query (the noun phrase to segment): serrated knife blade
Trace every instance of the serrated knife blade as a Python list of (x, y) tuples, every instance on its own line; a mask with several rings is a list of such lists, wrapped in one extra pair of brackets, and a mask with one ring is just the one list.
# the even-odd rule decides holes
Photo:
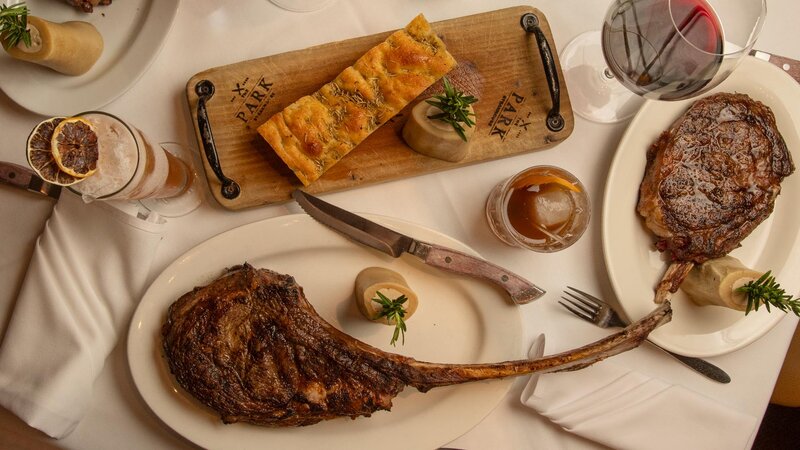
[(361, 244), (371, 247), (396, 258), (405, 253), (412, 255), (428, 265), (451, 272), (469, 276), (493, 283), (507, 292), (514, 303), (525, 304), (537, 299), (544, 294), (544, 290), (521, 277), (501, 267), (482, 259), (448, 248), (414, 239), (331, 204), (300, 190), (295, 190), (292, 196), (306, 213), (319, 222)]

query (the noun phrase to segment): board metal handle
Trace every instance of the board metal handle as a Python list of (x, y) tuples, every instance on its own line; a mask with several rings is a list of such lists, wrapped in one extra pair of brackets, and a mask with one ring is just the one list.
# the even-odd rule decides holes
[(206, 103), (214, 94), (215, 90), (214, 85), (211, 81), (205, 80), (201, 80), (195, 86), (195, 91), (198, 96), (197, 121), (205, 156), (212, 170), (221, 184), (221, 193), (223, 197), (230, 200), (234, 199), (240, 195), (241, 189), (238, 183), (224, 175), (221, 166), (210, 125), (207, 112)]
[(564, 127), (565, 123), (564, 119), (560, 113), (560, 88), (556, 66), (549, 44), (544, 34), (539, 26), (539, 19), (534, 13), (526, 13), (521, 17), (520, 24), (525, 31), (535, 36), (544, 68), (552, 103), (552, 107), (548, 113), (546, 121), (546, 125), (548, 129), (554, 132), (561, 131)]

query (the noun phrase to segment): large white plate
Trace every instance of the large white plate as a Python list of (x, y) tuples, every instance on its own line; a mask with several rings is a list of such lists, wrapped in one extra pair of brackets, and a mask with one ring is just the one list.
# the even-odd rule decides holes
[[(480, 282), (430, 269), (407, 255), (396, 259), (356, 244), (315, 222), (308, 215), (290, 215), (250, 224), (219, 235), (194, 248), (176, 260), (155, 280), (145, 294), (133, 317), (128, 336), (128, 358), (134, 382), (150, 408), (171, 428), (197, 444), (207, 448), (270, 449), (310, 448), (342, 449), (365, 448), (435, 448), (452, 440), (469, 430), (491, 411), (507, 392), (513, 380), (500, 380), (434, 389), (424, 395), (409, 387), (396, 398), (391, 412), (381, 411), (369, 418), (339, 419), (299, 428), (274, 429), (244, 424), (224, 425), (212, 411), (194, 400), (174, 382), (162, 357), (160, 331), (168, 306), (182, 294), (219, 276), (224, 268), (247, 261), (253, 265), (293, 275), (320, 316), (350, 335), (379, 348), (427, 361), (455, 363), (493, 362), (523, 358), (519, 309), (498, 291)], [(391, 328), (361, 318), (352, 297), (354, 279), (361, 269), (376, 265), (392, 268), (402, 274), (421, 299), (418, 309), (409, 321), (404, 346), (390, 347)], [(442, 234), (394, 219), (371, 217), (380, 223), (423, 240), (434, 242), (474, 254), (467, 246)]]
[[(653, 238), (636, 213), (638, 190), (644, 172), (647, 150), (661, 132), (669, 127), (691, 104), (692, 100), (677, 102), (646, 102), (630, 124), (619, 145), (609, 172), (604, 197), (602, 237), (605, 260), (613, 288), (623, 308), (631, 319), (637, 319), (653, 309), (653, 288), (663, 274), (667, 263), (653, 247)], [(717, 306), (697, 307), (680, 290), (673, 298), (673, 321), (652, 332), (650, 337), (656, 343), (676, 353), (692, 356), (715, 356), (736, 350), (760, 338), (784, 317), (784, 313), (774, 310), (770, 314), (763, 308), (746, 316), (740, 312)], [(784, 180), (773, 214), (742, 242), (742, 246), (731, 253), (749, 267), (762, 271), (771, 270), (783, 287), (791, 294), (800, 293), (800, 234), (800, 174), (796, 173)], [(745, 93), (769, 106), (775, 114), (777, 123), (796, 164), (800, 162), (800, 138), (797, 127), (800, 122), (800, 86), (780, 69), (766, 62), (748, 56), (726, 81), (712, 91)]]
[[(38, 65), (13, 59), (4, 51), (0, 51), (0, 87), (12, 100), (30, 111), (49, 116), (76, 114), (83, 111), (99, 109), (127, 91), (149, 67), (163, 45), (177, 12), (179, 0), (118, 0), (107, 6), (97, 6), (91, 14), (83, 13), (68, 5), (62, 0), (27, 0), (27, 4), (31, 14), (53, 22), (80, 20), (92, 23), (104, 38), (104, 50), (99, 60), (87, 73), (79, 76), (67, 76)], [(17, 0), (4, 0), (5, 4), (19, 3)]]

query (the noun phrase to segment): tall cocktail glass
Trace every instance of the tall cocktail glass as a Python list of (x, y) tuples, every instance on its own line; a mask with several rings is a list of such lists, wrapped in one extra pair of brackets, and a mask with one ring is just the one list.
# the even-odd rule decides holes
[(185, 149), (173, 144), (165, 145), (156, 143), (134, 126), (111, 114), (98, 111), (90, 111), (78, 115), (90, 123), (97, 135), (99, 156), (97, 172), (80, 182), (70, 186), (71, 190), (81, 195), (85, 201), (104, 200), (140, 200), (145, 207), (167, 217), (173, 217), (185, 214), (195, 209), (200, 204), (200, 197), (196, 187), (196, 175), (189, 155), (180, 155)]

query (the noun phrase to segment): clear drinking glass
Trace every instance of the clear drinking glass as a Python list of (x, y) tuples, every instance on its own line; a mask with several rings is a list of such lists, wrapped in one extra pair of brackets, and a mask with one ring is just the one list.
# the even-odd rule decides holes
[(197, 185), (197, 175), (193, 168), (191, 157), (182, 146), (171, 144), (157, 144), (138, 129), (114, 115), (98, 111), (90, 111), (78, 115), (91, 123), (97, 136), (99, 156), (97, 172), (80, 182), (70, 186), (71, 190), (81, 195), (84, 201), (105, 200), (138, 200), (147, 208), (164, 216), (173, 217), (191, 212), (201, 203)]
[(756, 41), (766, 16), (766, 0), (615, 0), (610, 3), (601, 32), (595, 31), (582, 34), (568, 44), (561, 55), (561, 62), (569, 89), (572, 108), (577, 114), (592, 121), (610, 123), (627, 119), (639, 109), (644, 98), (660, 100), (681, 100), (696, 96), (718, 85), (734, 70), (740, 60), (749, 53)]
[(332, 0), (270, 0), (270, 2), (283, 9), (295, 12), (310, 12), (322, 9), (334, 1)]
[(489, 225), (496, 236), (506, 244), (540, 252), (553, 252), (567, 248), (577, 241), (587, 228), (591, 212), (589, 200), (584, 187), (576, 177), (564, 169), (552, 166), (533, 166), (498, 184), (489, 194), (486, 205), (486, 214)]

